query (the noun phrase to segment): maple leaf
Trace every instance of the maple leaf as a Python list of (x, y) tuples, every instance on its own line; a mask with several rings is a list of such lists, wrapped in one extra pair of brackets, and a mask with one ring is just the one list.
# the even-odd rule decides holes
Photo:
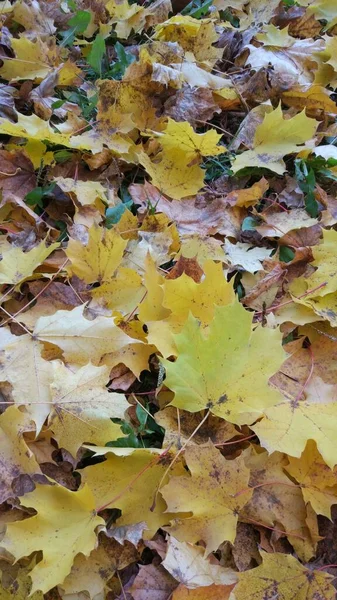
[(43, 262), (55, 249), (59, 247), (59, 243), (56, 242), (47, 247), (45, 240), (43, 240), (36, 246), (26, 253), (20, 247), (13, 247), (5, 252), (0, 263), (0, 285), (5, 283), (10, 284), (17, 285), (32, 275), (35, 269), (40, 266)]
[(107, 204), (108, 200), (106, 194), (106, 190), (100, 182), (92, 181), (73, 180), (72, 178), (56, 177), (54, 180), (57, 184), (64, 192), (69, 194), (73, 198), (75, 197), (79, 203), (83, 206), (99, 205), (99, 200), (101, 203)]
[(45, 420), (49, 413), (51, 406), (50, 385), (53, 378), (53, 371), (51, 363), (43, 359), (42, 354), (43, 347), (40, 342), (28, 335), (24, 335), (17, 338), (11, 343), (5, 347), (4, 355), (1, 361), (1, 366), (0, 377), (2, 381), (6, 381), (10, 383), (12, 387), (12, 396), (14, 401), (18, 406), (24, 405), (26, 411), (35, 423), (37, 435), (40, 432)]
[[(197, 193), (203, 185), (204, 173), (199, 164), (202, 156), (215, 156), (226, 151), (225, 147), (218, 147), (221, 137), (214, 129), (202, 134), (196, 134), (190, 124), (186, 122), (176, 122), (169, 118), (167, 126), (164, 132), (155, 134), (160, 144), (162, 149), (153, 162), (144, 152), (140, 155), (140, 161), (151, 177), (153, 183), (159, 190), (175, 199), (180, 199)], [(170, 177), (166, 177), (169, 171)]]
[[(253, 495), (242, 509), (240, 513), (240, 519), (249, 523), (258, 522), (272, 528), (276, 527), (286, 535), (299, 557), (305, 561), (309, 561), (315, 553), (316, 545), (319, 538), (315, 532), (314, 528), (309, 528), (308, 521), (308, 511), (303, 498), (302, 490), (296, 483), (292, 482), (285, 472), (288, 462), (285, 456), (277, 452), (269, 456), (266, 452), (257, 453), (252, 450), (250, 456), (246, 455), (246, 465), (251, 471), (249, 486), (253, 491)], [(247, 492), (243, 494), (244, 498)]]
[(134, 4), (129, 5), (128, 0), (122, 0), (122, 2), (118, 2), (115, 0), (109, 0), (106, 4), (106, 8), (111, 16), (111, 22), (116, 24), (116, 33), (119, 38), (127, 39), (132, 29), (136, 33), (142, 30), (145, 24), (145, 17), (146, 15), (144, 7)]
[[(33, 583), (31, 593), (40, 590), (45, 593), (57, 584), (62, 582), (70, 571), (75, 557), (80, 553), (87, 556), (95, 546), (96, 542), (95, 530), (97, 526), (104, 525), (104, 520), (95, 515), (93, 496), (88, 486), (84, 485), (79, 491), (73, 492), (59, 485), (38, 485), (34, 491), (27, 494), (22, 498), (22, 504), (37, 511), (36, 515), (24, 520), (8, 524), (5, 536), (2, 540), (2, 546), (18, 560), (36, 551), (42, 550), (43, 558), (32, 570), (30, 574)], [(67, 546), (63, 543), (67, 538)]]
[(285, 468), (288, 473), (300, 484), (305, 502), (309, 502), (316, 513), (321, 514), (331, 520), (331, 506), (337, 502), (337, 487), (336, 468), (333, 470), (326, 465), (317, 449), (316, 445), (313, 441), (309, 441), (300, 458), (288, 457), (289, 464)]
[(279, 392), (267, 385), (269, 378), (281, 365), (285, 357), (279, 332), (258, 327), (252, 333), (252, 317), (238, 302), (226, 306), (216, 308), (214, 318), (209, 327), (208, 336), (204, 335), (197, 320), (190, 315), (180, 334), (174, 336), (178, 358), (174, 363), (162, 359), (166, 372), (166, 386), (176, 393), (172, 405), (193, 412), (207, 408), (214, 414), (236, 424), (251, 423), (262, 414), (266, 406), (272, 406), (280, 400)]
[(232, 167), (234, 173), (246, 167), (256, 167), (267, 168), (281, 175), (286, 171), (286, 165), (282, 159), (285, 155), (300, 151), (300, 146), (312, 138), (317, 128), (317, 122), (313, 119), (307, 117), (304, 111), (290, 119), (284, 119), (280, 103), (277, 108), (271, 112), (267, 113), (264, 118), (263, 123), (256, 128), (253, 144), (253, 149), (244, 152), (235, 158)]
[(132, 597), (136, 600), (167, 600), (177, 586), (177, 581), (160, 565), (149, 564), (141, 567), (132, 585), (131, 589)]
[(337, 13), (336, 6), (333, 0), (299, 0), (300, 5), (308, 7), (307, 12), (315, 15), (317, 19), (323, 19), (327, 21), (331, 28), (335, 23), (335, 19), (337, 18)]
[(4, 56), (3, 65), (0, 69), (0, 76), (9, 81), (15, 81), (23, 79), (42, 79), (48, 75), (57, 57), (55, 49), (51, 48), (38, 37), (35, 42), (23, 36), (19, 38), (12, 38), (11, 43), (12, 48), (16, 54), (16, 58), (6, 59)]
[(32, 583), (29, 575), (30, 569), (35, 563), (34, 558), (33, 561), (27, 566), (18, 569), (17, 565), (11, 565), (5, 561), (1, 561), (2, 582), (0, 585), (0, 593), (2, 600), (10, 600), (14, 597), (18, 600), (27, 600), (28, 597), (31, 600), (43, 600), (43, 595), (41, 591), (37, 591), (31, 595), (31, 592)]
[(127, 243), (114, 229), (107, 230), (94, 225), (88, 231), (89, 237), (88, 242), (85, 246), (79, 241), (70, 238), (67, 247), (66, 253), (71, 262), (70, 273), (75, 275), (87, 283), (92, 283), (97, 282), (101, 283), (109, 281), (121, 262)]
[(85, 556), (81, 553), (76, 556), (70, 573), (59, 587), (61, 588), (63, 594), (76, 594), (82, 591), (88, 592), (90, 597), (93, 598), (99, 594), (103, 593), (107, 583), (117, 570), (121, 570), (138, 559), (139, 554), (135, 546), (127, 541), (122, 545), (113, 539), (109, 539), (101, 534), (99, 540), (99, 546), (92, 551), (89, 556)]
[(115, 323), (114, 319), (110, 317), (98, 317), (91, 321), (85, 318), (84, 313), (85, 306), (81, 305), (70, 311), (60, 310), (50, 316), (39, 318), (34, 329), (34, 336), (41, 341), (53, 343), (61, 348), (67, 361), (71, 363), (85, 364), (91, 360), (96, 365), (104, 355), (116, 352), (135, 341), (124, 333)]
[[(87, 482), (94, 495), (98, 507), (110, 502), (111, 507), (119, 508), (122, 512), (122, 516), (118, 519), (118, 525), (134, 524), (140, 521), (144, 521), (149, 529), (145, 533), (144, 538), (151, 538), (160, 526), (169, 523), (170, 515), (165, 513), (166, 505), (160, 494), (156, 495), (160, 481), (167, 471), (167, 465), (164, 461), (160, 461), (157, 451), (148, 449), (121, 449), (126, 455), (117, 456), (118, 448), (102, 448), (106, 456), (106, 462), (87, 467), (83, 472), (83, 480)], [(185, 469), (180, 465), (175, 465), (170, 472), (174, 475), (182, 475)]]
[(12, 488), (12, 484), (15, 479), (21, 475), (32, 475), (41, 473), (40, 468), (34, 456), (28, 447), (23, 437), (23, 432), (29, 428), (29, 420), (25, 414), (20, 412), (17, 407), (11, 405), (0, 417), (0, 458), (1, 462), (0, 499), (1, 503), (16, 495)]
[(189, 589), (194, 589), (199, 587), (215, 585), (231, 585), (237, 581), (236, 573), (232, 569), (223, 567), (219, 564), (204, 557), (204, 549), (200, 546), (196, 546), (184, 542), (180, 542), (171, 535), (168, 542), (167, 552), (162, 564), (165, 569), (175, 577), (175, 579), (182, 583)]
[(246, 62), (253, 69), (257, 71), (272, 65), (274, 72), (282, 83), (283, 90), (296, 85), (296, 84), (307, 85), (313, 82), (315, 73), (318, 69), (320, 61), (320, 53), (324, 48), (324, 43), (322, 39), (300, 39), (290, 43), (288, 47), (275, 47), (266, 45), (262, 47), (257, 47), (252, 44), (248, 44), (249, 55)]
[(321, 243), (313, 247), (312, 251), (314, 260), (311, 264), (316, 270), (308, 276), (303, 276), (294, 280), (288, 288), (294, 301), (312, 309), (319, 316), (330, 321), (333, 326), (336, 322), (336, 316), (337, 312), (336, 307), (337, 275), (337, 271), (335, 261), (335, 256), (337, 240), (337, 233), (333, 230), (323, 230), (323, 239)]
[(263, 563), (259, 567), (238, 574), (239, 581), (235, 587), (233, 593), (233, 600), (246, 600), (248, 596), (252, 600), (259, 600), (263, 597), (275, 596), (282, 600), (287, 600), (294, 597), (310, 600), (320, 597), (328, 600), (332, 600), (335, 596), (335, 591), (331, 583), (332, 576), (319, 570), (309, 570), (304, 567), (298, 562), (294, 556), (278, 553), (270, 554), (263, 552)]
[(328, 466), (332, 469), (337, 463), (337, 459), (334, 450), (334, 432), (337, 427), (337, 404), (335, 398), (335, 386), (324, 383), (320, 378), (316, 377), (308, 384), (305, 400), (299, 396), (291, 400), (286, 399), (278, 404), (265, 410), (265, 418), (258, 424), (251, 426), (259, 437), (262, 445), (270, 452), (277, 450), (299, 458), (308, 440), (314, 440), (321, 455)]
[[(12, 123), (5, 119), (0, 117), (0, 133), (12, 136), (25, 138), (29, 140), (34, 140), (39, 141), (44, 140), (53, 144), (57, 144), (72, 148), (92, 150), (92, 152), (99, 152), (103, 147), (102, 143), (98, 143), (90, 132), (79, 135), (69, 135), (69, 133), (62, 133), (55, 131), (48, 121), (46, 121), (34, 114), (28, 116), (18, 112), (18, 119), (16, 123)], [(126, 144), (128, 149), (130, 144)]]
[(98, 287), (94, 288), (91, 292), (91, 296), (104, 306), (112, 310), (119, 310), (126, 314), (133, 311), (144, 297), (144, 289), (142, 279), (138, 273), (132, 269), (120, 267), (110, 279)]
[(16, 194), (18, 189), (20, 192), (20, 197), (23, 197), (36, 187), (36, 178), (32, 161), (30, 159), (23, 151), (19, 152), (3, 150), (0, 150), (0, 162), (1, 166), (0, 179), (0, 187), (2, 190), (2, 196), (4, 201), (11, 200), (11, 194)]
[(123, 395), (110, 393), (106, 390), (106, 385), (109, 379), (109, 370), (106, 366), (96, 367), (89, 363), (76, 371), (67, 368), (60, 362), (53, 362), (54, 377), (51, 387), (52, 400), (54, 407), (49, 419), (49, 425), (60, 447), (67, 449), (74, 457), (83, 442), (101, 445), (123, 436), (119, 426), (113, 423), (110, 419), (115, 418), (123, 419), (125, 411), (130, 407)]
[(226, 238), (224, 248), (228, 262), (233, 266), (239, 266), (244, 270), (253, 273), (263, 269), (262, 262), (264, 259), (269, 257), (272, 252), (270, 249), (258, 247), (258, 248), (251, 247), (250, 244), (237, 242), (236, 244), (233, 244)]
[(218, 39), (217, 32), (211, 19), (196, 19), (188, 15), (175, 15), (157, 26), (155, 36), (158, 39), (173, 42), (178, 42), (182, 48), (186, 51), (187, 60), (211, 66), (221, 57), (222, 52), (213, 45)]
[(328, 113), (337, 114), (337, 108), (335, 103), (331, 97), (330, 99), (330, 92), (323, 87), (318, 85), (304, 85), (300, 86), (295, 86), (290, 90), (283, 93), (282, 98), (283, 103), (301, 110), (306, 107), (308, 115), (317, 116), (323, 111)]
[[(145, 312), (141, 304), (139, 311), (140, 318), (147, 324), (148, 332), (148, 341), (156, 346), (165, 357), (176, 354), (176, 348), (173, 334), (180, 332), (190, 313), (200, 321), (203, 327), (207, 325), (212, 321), (215, 311), (215, 306), (227, 305), (234, 300), (234, 291), (232, 285), (225, 280), (221, 264), (217, 264), (212, 261), (205, 261), (203, 268), (206, 277), (201, 283), (197, 283), (190, 277), (184, 273), (178, 278), (170, 280), (165, 280), (155, 276), (150, 265), (149, 277), (145, 283), (150, 295), (145, 300), (147, 308), (151, 306)], [(160, 310), (156, 309), (160, 304)]]
[(168, 531), (179, 540), (194, 543), (203, 540), (206, 544), (205, 554), (216, 551), (222, 542), (227, 541), (234, 542), (239, 511), (248, 500), (252, 492), (241, 495), (236, 494), (247, 488), (249, 477), (249, 470), (245, 465), (243, 454), (235, 460), (227, 461), (210, 441), (207, 445), (200, 447), (187, 447), (185, 453), (185, 459), (192, 477), (174, 477), (161, 491), (170, 512), (192, 512), (192, 516), (187, 518), (174, 520)]

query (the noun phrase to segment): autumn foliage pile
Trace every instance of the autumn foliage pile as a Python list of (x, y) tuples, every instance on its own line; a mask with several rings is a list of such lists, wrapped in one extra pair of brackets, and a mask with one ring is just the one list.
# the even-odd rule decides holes
[(335, 92), (337, 85), (337, 4), (335, 0), (173, 0), (15, 0), (0, 1), (0, 287), (0, 384), (0, 599), (67, 600), (333, 600), (337, 570), (337, 445), (337, 134)]

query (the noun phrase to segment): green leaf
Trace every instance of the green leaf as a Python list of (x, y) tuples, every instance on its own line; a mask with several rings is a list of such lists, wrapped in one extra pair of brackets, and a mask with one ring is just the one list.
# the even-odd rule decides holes
[(258, 222), (254, 217), (248, 216), (243, 220), (241, 228), (242, 228), (242, 231), (254, 231), (259, 223)]
[(61, 99), (59, 100), (58, 100), (52, 103), (51, 107), (53, 110), (62, 107), (62, 106), (65, 102), (66, 101)]
[(42, 187), (37, 187), (35, 188), (25, 196), (25, 201), (27, 205), (32, 206), (37, 206), (43, 209), (43, 201), (45, 196), (51, 193), (54, 189), (56, 184), (52, 182), (50, 185)]
[(144, 408), (141, 405), (137, 404), (136, 411), (136, 415), (140, 425), (140, 431), (144, 430), (148, 417), (148, 415)]
[(67, 24), (72, 28), (73, 28), (76, 35), (84, 33), (84, 32), (87, 28), (90, 22), (91, 18), (91, 13), (88, 11), (80, 10), (79, 9), (74, 16), (70, 18)]
[(286, 246), (281, 246), (279, 251), (279, 255), (280, 261), (285, 262), (289, 262), (294, 259), (295, 253), (291, 248), (290, 248)]
[(63, 39), (61, 46), (69, 46), (73, 44), (76, 36), (84, 33), (88, 26), (91, 20), (91, 13), (87, 11), (79, 10), (69, 20), (67, 24), (71, 27), (60, 34)]
[(57, 163), (61, 163), (65, 162), (71, 158), (72, 154), (72, 153), (67, 150), (59, 150), (54, 153), (54, 158)]
[(93, 42), (91, 50), (87, 58), (88, 63), (99, 76), (103, 75), (102, 74), (102, 60), (106, 50), (105, 41), (102, 35), (98, 34)]
[(117, 41), (114, 47), (116, 53), (117, 59), (111, 67), (110, 72), (109, 70), (109, 75), (115, 79), (122, 79), (126, 69), (131, 64), (136, 60), (136, 57), (132, 54), (126, 51), (124, 47), (121, 43)]

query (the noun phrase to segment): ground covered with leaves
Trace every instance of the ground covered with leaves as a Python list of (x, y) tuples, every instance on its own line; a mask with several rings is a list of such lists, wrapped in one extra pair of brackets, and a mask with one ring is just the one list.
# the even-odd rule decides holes
[(0, 286), (0, 375), (1, 379), (0, 452), (0, 599), (67, 600), (333, 600), (337, 573), (337, 245), (337, 104), (337, 5), (335, 0), (172, 0), (4, 0), (0, 2)]

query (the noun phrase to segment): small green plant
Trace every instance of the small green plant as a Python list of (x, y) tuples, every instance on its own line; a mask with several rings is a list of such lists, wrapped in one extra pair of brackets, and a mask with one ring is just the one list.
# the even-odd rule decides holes
[(164, 429), (158, 425), (149, 412), (149, 405), (147, 402), (144, 408), (141, 404), (137, 404), (136, 410), (136, 414), (139, 425), (134, 427), (125, 420), (115, 419), (112, 421), (121, 425), (121, 429), (125, 436), (114, 441), (107, 443), (106, 446), (113, 447), (128, 447), (135, 448), (160, 447), (164, 434)]

